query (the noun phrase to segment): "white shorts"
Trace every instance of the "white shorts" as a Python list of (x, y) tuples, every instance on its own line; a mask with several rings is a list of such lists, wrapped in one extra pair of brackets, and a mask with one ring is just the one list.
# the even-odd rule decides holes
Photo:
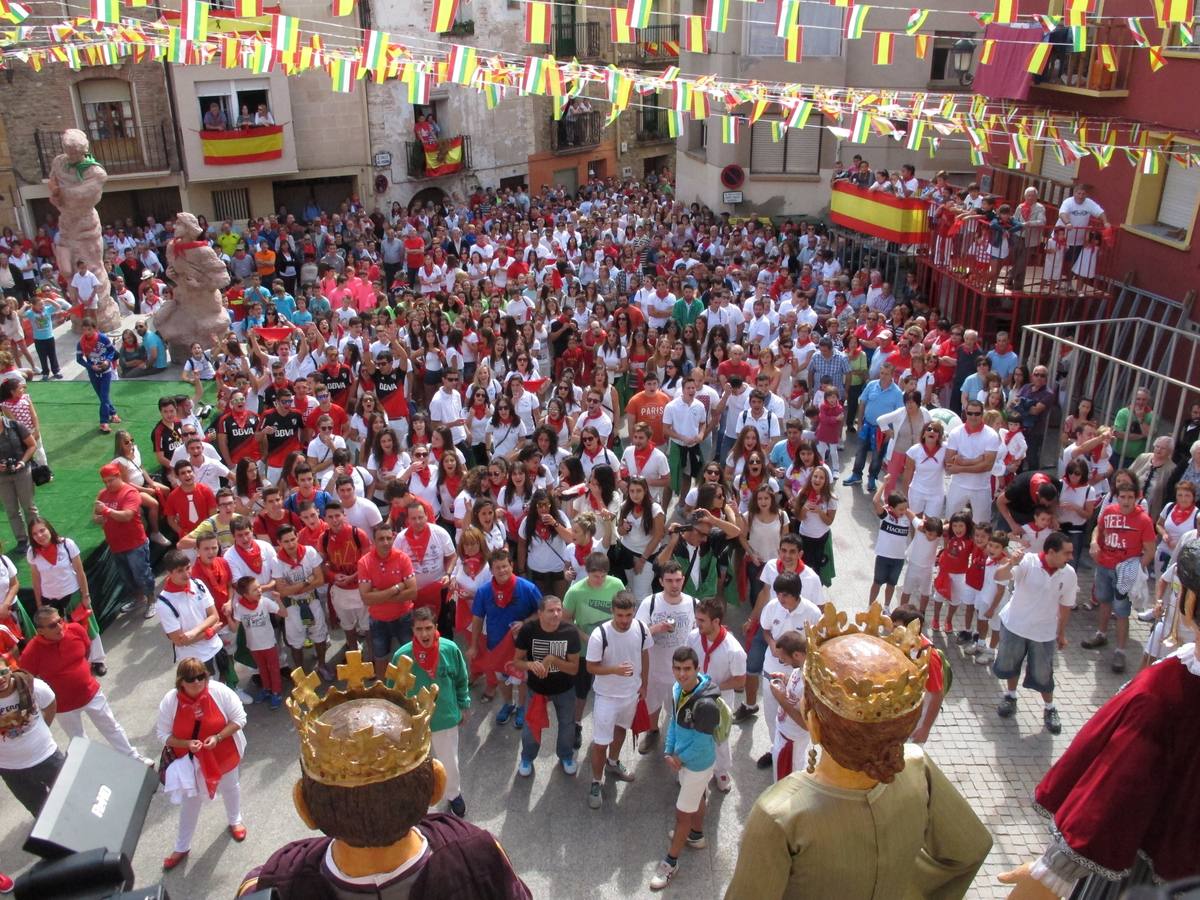
[(918, 490), (911, 490), (907, 499), (909, 510), (915, 515), (920, 515), (941, 517), (945, 500), (945, 494), (924, 493)]
[(928, 597), (932, 589), (933, 573), (933, 566), (920, 567), (909, 564), (906, 567), (901, 592), (910, 596), (923, 597)]
[(697, 812), (704, 797), (707, 785), (712, 776), (714, 767), (710, 766), (700, 771), (693, 771), (682, 767), (679, 772), (679, 792), (676, 804), (677, 810), (684, 813), (693, 813)]
[(675, 683), (673, 679), (664, 681), (656, 680), (652, 677), (647, 681), (646, 702), (647, 709), (652, 718), (663, 705), (673, 701), (673, 688)]
[(628, 729), (631, 725), (636, 711), (638, 700), (636, 695), (631, 698), (617, 698), (596, 694), (594, 701), (592, 715), (592, 742), (599, 746), (607, 746), (614, 741), (616, 727)]
[(339, 623), (344, 631), (356, 633), (362, 635), (368, 634), (370, 629), (370, 620), (368, 607), (362, 602), (360, 591), (356, 588), (348, 589), (332, 585), (330, 589), (330, 595), (332, 606), (337, 614)]
[(975, 591), (974, 605), (977, 613), (977, 617), (980, 622), (986, 622), (991, 620), (986, 616), (991, 603), (991, 599), (995, 597), (994, 591), (990, 597), (986, 596), (984, 591), (982, 589)]
[(967, 586), (965, 579), (965, 574), (950, 574), (951, 588), (951, 594), (948, 599), (951, 606), (956, 608), (964, 605), (973, 606), (974, 602), (975, 590)]
[(291, 649), (303, 649), (306, 638), (319, 645), (328, 641), (328, 625), (323, 605), (319, 599), (315, 598), (308, 603), (312, 616), (312, 622), (306, 626), (302, 619), (299, 603), (289, 607), (284, 622), (285, 641)]

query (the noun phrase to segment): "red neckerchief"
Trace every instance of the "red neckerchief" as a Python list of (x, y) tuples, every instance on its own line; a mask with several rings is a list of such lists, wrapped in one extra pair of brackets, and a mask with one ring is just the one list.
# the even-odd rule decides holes
[(977, 434), (981, 432), (984, 426), (982, 423), (974, 428), (965, 422), (963, 426), (968, 435), (973, 435)]
[(1184, 508), (1178, 504), (1174, 504), (1171, 511), (1171, 521), (1176, 525), (1181, 525), (1190, 517), (1195, 516), (1195, 505)]
[(822, 501), (820, 494), (811, 490), (807, 490), (806, 502), (812, 503), (820, 505)]
[(419, 666), (424, 670), (431, 680), (435, 680), (440, 656), (440, 637), (435, 635), (432, 647), (426, 647), (418, 640), (414, 640), (412, 644), (413, 657)]
[(85, 356), (90, 355), (95, 349), (99, 342), (99, 332), (91, 334), (82, 334), (79, 341), (80, 349)]
[(589, 411), (585, 418), (590, 419), (594, 419), (598, 418), (603, 415), (603, 407), (601, 406), (597, 411), (593, 412)]
[(722, 625), (716, 638), (710, 646), (703, 633), (699, 634), (703, 653), (702, 672), (707, 673), (712, 655), (723, 642), (728, 634), (727, 629)]
[(544, 524), (539, 515), (535, 522), (535, 536), (545, 542), (549, 542), (552, 536), (553, 530), (551, 526)]
[(443, 484), (451, 497), (456, 497), (460, 491), (462, 479), (461, 474), (456, 476), (446, 476), (444, 480)]
[(441, 448), (433, 448), (431, 445), (431, 454), (439, 464), (445, 452), (445, 447)]
[(423, 486), (428, 486), (432, 475), (432, 469), (428, 466), (416, 470), (416, 474), (420, 480)]
[(1044, 552), (1039, 552), (1038, 558), (1044, 570), (1050, 575), (1055, 574), (1058, 570), (1047, 565)]
[(428, 523), (419, 532), (415, 526), (409, 526), (406, 532), (406, 540), (412, 552), (412, 560), (419, 564), (425, 558), (432, 535), (432, 530)]
[(389, 454), (383, 454), (380, 462), (382, 471), (390, 471), (395, 467), (398, 460), (398, 454), (394, 453)]
[[(227, 723), (227, 719), (211, 696), (206, 684), (205, 690), (193, 700), (181, 689), (177, 691), (178, 703), (172, 726), (172, 737), (192, 741), (198, 719), (200, 726), (196, 739), (203, 740), (219, 733)], [(194, 755), (199, 764), (210, 799), (215, 797), (217, 786), (222, 776), (236, 768), (241, 759), (235, 743), (232, 739), (220, 740), (212, 749), (203, 749)]]
[(57, 561), (59, 548), (57, 543), (52, 542), (44, 546), (37, 546), (37, 553), (51, 566), (56, 565)]
[(942, 449), (940, 446), (935, 448), (932, 452), (924, 441), (922, 441), (921, 446), (925, 453), (927, 461), (936, 459), (938, 452)]
[(1090, 456), (1095, 462), (1099, 462), (1104, 458), (1105, 454), (1106, 446), (1102, 443), (1091, 451)]
[(598, 511), (607, 509), (602, 500), (596, 498), (594, 494), (589, 490), (586, 495), (592, 509)]
[(1014, 437), (1022, 432), (1019, 423), (1016, 428), (1010, 428), (1003, 433), (1003, 440), (1006, 446), (1011, 443)]
[(514, 576), (509, 579), (508, 584), (502, 587), (493, 576), (491, 583), (494, 601), (497, 607), (501, 608), (505, 608), (512, 602), (517, 578)]
[(261, 573), (263, 566), (262, 551), (257, 541), (253, 541), (251, 545), (252, 549), (248, 551), (239, 545), (235, 544), (236, 551), (240, 557), (252, 571), (256, 575)]
[(298, 548), (300, 551), (295, 559), (288, 556), (281, 546), (277, 552), (277, 558), (292, 568), (300, 568), (304, 557), (303, 548)]
[(461, 559), (462, 563), (462, 567), (467, 576), (473, 580), (477, 577), (485, 564), (484, 555), (481, 553), (474, 556), (463, 556)]
[(240, 606), (252, 612), (258, 608), (260, 600), (255, 600), (252, 605), (246, 597), (239, 595), (238, 600)]
[(472, 408), (475, 418), (480, 419), (485, 417), (487, 409), (487, 403), (485, 399), (483, 402), (477, 402), (473, 403)]
[(763, 483), (763, 477), (761, 474), (756, 477), (748, 474), (745, 477), (745, 484), (748, 491), (751, 494), (755, 493), (760, 485)]
[(557, 433), (561, 431), (565, 420), (565, 416), (557, 418), (551, 416), (547, 416), (546, 423)]
[(249, 418), (252, 414), (252, 411), (243, 406), (240, 410), (232, 409), (228, 411), (228, 414), (233, 420), (239, 428), (244, 428)]
[(593, 462), (593, 466), (597, 457), (604, 453), (605, 449), (602, 441), (598, 440), (597, 443), (600, 449), (595, 453), (588, 453), (585, 449), (582, 454), (585, 455)]
[(645, 450), (640, 450), (634, 447), (634, 459), (639, 473), (643, 471), (650, 458), (652, 453), (655, 448), (653, 442), (647, 442)]
[(585, 545), (576, 544), (574, 552), (575, 558), (579, 566), (583, 566), (588, 556), (592, 551), (594, 541), (590, 541)]

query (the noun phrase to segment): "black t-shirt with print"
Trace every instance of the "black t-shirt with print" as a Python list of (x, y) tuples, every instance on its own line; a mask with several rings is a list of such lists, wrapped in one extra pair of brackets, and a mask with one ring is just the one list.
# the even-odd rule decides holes
[[(571, 654), (580, 654), (581, 646), (579, 631), (573, 626), (563, 622), (555, 632), (544, 631), (537, 619), (523, 624), (514, 641), (515, 647), (525, 651), (528, 660), (539, 662), (549, 655), (565, 659)], [(528, 672), (528, 686), (536, 693), (546, 695), (556, 695), (573, 688), (573, 676), (552, 667), (546, 678), (540, 678), (532, 672)]]

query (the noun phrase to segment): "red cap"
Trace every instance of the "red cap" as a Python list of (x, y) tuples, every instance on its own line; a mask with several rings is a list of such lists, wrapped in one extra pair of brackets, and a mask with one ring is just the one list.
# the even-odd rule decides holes
[(100, 467), (99, 474), (102, 479), (107, 479), (107, 478), (121, 475), (121, 469), (118, 463), (112, 462)]

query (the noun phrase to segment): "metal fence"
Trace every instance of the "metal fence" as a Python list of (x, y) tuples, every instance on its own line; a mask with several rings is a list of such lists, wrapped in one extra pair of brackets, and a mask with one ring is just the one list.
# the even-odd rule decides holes
[(568, 151), (599, 145), (603, 125), (600, 112), (595, 111), (572, 114), (568, 110), (559, 121), (551, 121), (551, 146), (553, 151)]
[[(167, 171), (174, 171), (169, 150), (165, 123), (132, 127), (127, 134), (89, 134), (90, 152), (110, 175)], [(35, 131), (34, 138), (43, 177), (48, 179), (53, 159), (62, 152), (62, 131)]]

